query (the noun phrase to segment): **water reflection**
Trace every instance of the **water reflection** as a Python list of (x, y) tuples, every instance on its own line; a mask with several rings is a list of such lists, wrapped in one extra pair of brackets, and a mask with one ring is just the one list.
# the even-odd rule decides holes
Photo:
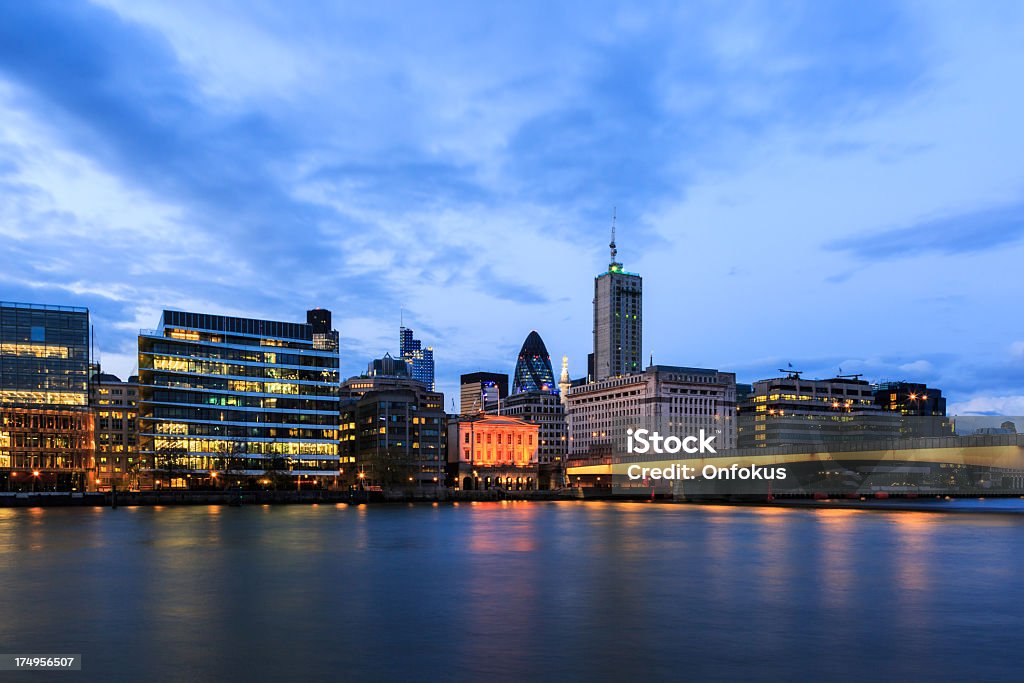
[(0, 641), (11, 650), (35, 651), (59, 642), (84, 653), (87, 670), (138, 681), (152, 666), (175, 672), (168, 678), (336, 679), (408, 680), (440, 677), (467, 680), (534, 677), (592, 678), (781, 677), (812, 669), (843, 680), (864, 675), (858, 660), (892, 677), (1008, 678), (1018, 671), (1024, 548), (1024, 520), (1016, 516), (789, 510), (766, 507), (715, 507), (573, 502), (544, 504), (514, 502), (449, 505), (202, 508), (123, 508), (119, 510), (0, 510)]

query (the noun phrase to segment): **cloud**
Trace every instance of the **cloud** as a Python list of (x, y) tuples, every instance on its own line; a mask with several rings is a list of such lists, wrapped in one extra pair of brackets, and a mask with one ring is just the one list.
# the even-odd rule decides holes
[(1008, 206), (942, 217), (923, 221), (913, 226), (840, 239), (829, 243), (826, 248), (837, 251), (846, 251), (860, 259), (871, 261), (886, 260), (913, 257), (929, 253), (954, 255), (992, 250), (1024, 239), (1024, 202)]
[(987, 415), (1024, 416), (1024, 395), (1011, 395), (1007, 396), (976, 396), (967, 400), (950, 403), (946, 412), (951, 415)]
[[(1015, 8), (894, 7), (798, 3), (781, 13), (770, 3), (737, 6), (593, 3), (389, 7), (311, 2), (300, 13), (265, 4), (102, 0), (11, 4), (0, 11), (0, 223), (3, 297), (90, 306), (105, 359), (130, 362), (135, 328), (153, 326), (163, 306), (296, 321), (310, 305), (332, 308), (345, 342), (344, 361), (354, 372), (393, 346), (398, 309), (437, 354), (440, 384), (451, 394), (460, 371), (510, 367), (525, 333), (538, 327), (555, 358), (567, 352), (578, 369), (590, 349), (593, 276), (605, 267), (611, 207), (618, 206), (620, 258), (645, 277), (645, 350), (665, 363), (719, 365), (739, 360), (753, 378), (783, 365), (748, 363), (749, 358), (807, 359), (807, 372), (862, 371), (882, 376), (922, 375), (960, 391), (1010, 395), (1017, 374), (984, 355), (1015, 338), (1005, 322), (978, 332), (963, 312), (988, 319), (1020, 298), (1020, 284), (996, 279), (1016, 258), (1017, 231), (1000, 232), (986, 213), (1019, 202), (1021, 96), (1006, 86), (1024, 66)], [(940, 282), (905, 291), (863, 272), (873, 254), (920, 255), (922, 270), (974, 243), (978, 261), (944, 273)], [(708, 332), (694, 335), (684, 320), (706, 319)], [(963, 215), (955, 231), (941, 221)]]

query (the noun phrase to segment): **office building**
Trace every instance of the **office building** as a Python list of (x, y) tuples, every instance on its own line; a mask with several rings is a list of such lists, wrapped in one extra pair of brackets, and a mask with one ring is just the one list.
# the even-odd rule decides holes
[(742, 448), (830, 443), (844, 441), (886, 438), (900, 435), (899, 419), (885, 413), (876, 403), (873, 387), (858, 375), (843, 376), (819, 380), (804, 379), (799, 372), (790, 371), (785, 376), (753, 382), (753, 390), (739, 406), (738, 446)]
[(447, 441), (449, 485), (464, 490), (486, 490), (496, 488), (507, 490), (532, 490), (537, 488), (538, 466), (537, 462), (538, 426), (515, 417), (480, 414), (473, 416), (463, 416), (449, 421)]
[(594, 287), (593, 336), (594, 348), (592, 357), (588, 358), (588, 380), (597, 381), (642, 371), (642, 278), (637, 274), (624, 271), (623, 264), (617, 261), (614, 220), (610, 245), (611, 257), (608, 270), (595, 278)]
[(528, 336), (524, 342), (519, 353), (513, 375), (513, 381), (512, 394), (536, 392), (537, 393), (558, 393), (558, 387), (555, 382), (549, 354), (543, 341), (538, 333), (534, 329)]
[(139, 457), (137, 418), (138, 376), (132, 376), (126, 382), (112, 374), (100, 372), (97, 367), (90, 383), (90, 404), (92, 408), (95, 428), (95, 478), (97, 489), (108, 490), (114, 487), (121, 490), (138, 488), (141, 464)]
[(425, 384), (432, 392), (435, 388), (435, 371), (433, 351), (432, 347), (422, 347), (421, 341), (414, 338), (412, 329), (400, 326), (400, 357), (408, 363), (410, 372), (409, 373), (412, 378)]
[(873, 386), (874, 403), (886, 411), (893, 411), (901, 415), (923, 417), (940, 417), (946, 415), (946, 401), (940, 389), (929, 387), (925, 384), (901, 381), (894, 382), (881, 382)]
[(609, 462), (612, 457), (627, 454), (627, 430), (646, 429), (668, 436), (698, 435), (701, 430), (715, 437), (714, 446), (719, 451), (735, 447), (736, 385), (735, 374), (711, 369), (661, 365), (654, 365), (641, 372), (588, 383), (576, 383), (570, 388), (567, 403), (569, 444), (567, 457), (571, 460)]
[(539, 427), (537, 455), (541, 488), (556, 488), (563, 485), (562, 477), (567, 446), (567, 434), (565, 418), (565, 408), (561, 400), (559, 386), (555, 381), (548, 351), (540, 335), (532, 330), (521, 347), (513, 375), (514, 380), (511, 394), (501, 407), (500, 414), (521, 419)]
[(158, 329), (139, 333), (139, 428), (140, 454), (146, 462), (145, 472), (154, 487), (244, 485), (253, 478), (292, 481), (296, 487), (332, 485), (339, 472), (338, 422), (339, 414), (339, 352), (315, 341), (313, 324), (286, 322), (164, 310)]
[(80, 491), (93, 487), (93, 419), (88, 405), (89, 357), (89, 312), (86, 308), (0, 302), (0, 478), (2, 490), (28, 491), (57, 490)]
[(460, 375), (460, 415), (472, 415), (482, 412), (496, 412), (500, 402), (507, 398), (508, 394), (509, 376), (503, 373), (485, 372), (476, 372)]
[(371, 377), (400, 377), (411, 378), (409, 364), (404, 360), (400, 358), (393, 358), (388, 352), (382, 358), (373, 360), (368, 364), (367, 369), (366, 376)]
[(340, 422), (341, 453), (346, 472), (345, 483), (391, 488), (411, 486), (424, 487), (441, 485), (444, 481), (445, 444), (443, 394), (429, 389), (426, 384), (403, 373), (391, 375), (378, 374), (350, 378), (341, 385)]

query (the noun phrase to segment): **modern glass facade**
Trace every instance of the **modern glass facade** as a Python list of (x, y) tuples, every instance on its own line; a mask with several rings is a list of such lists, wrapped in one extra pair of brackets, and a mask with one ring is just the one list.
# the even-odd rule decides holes
[(548, 352), (542, 339), (536, 331), (532, 331), (525, 340), (518, 357), (517, 363), (513, 375), (513, 383), (512, 394), (534, 392), (539, 393), (558, 394), (558, 386), (555, 382)]
[(140, 451), (156, 486), (209, 485), (221, 475), (230, 480), (271, 475), (310, 478), (321, 483), (339, 473), (339, 356), (336, 344), (326, 344), (310, 323), (293, 323), (171, 311), (163, 311), (159, 330), (142, 332), (139, 337), (139, 411)]
[(86, 474), (93, 466), (93, 422), (88, 408), (89, 350), (89, 311), (84, 308), (0, 302), (0, 476), (5, 490), (82, 490), (91, 484)]
[(435, 367), (432, 347), (423, 348), (420, 340), (414, 338), (413, 330), (402, 326), (400, 330), (400, 346), (399, 350), (401, 358), (409, 365), (409, 373), (412, 378), (425, 384), (432, 392), (435, 388)]

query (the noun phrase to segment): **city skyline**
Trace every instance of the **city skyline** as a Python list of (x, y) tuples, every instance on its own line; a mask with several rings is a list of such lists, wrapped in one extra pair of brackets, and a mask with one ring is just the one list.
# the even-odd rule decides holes
[(767, 4), (733, 10), (565, 6), (539, 22), (540, 6), (430, 13), (415, 7), (400, 21), (368, 9), (311, 8), (301, 16), (199, 6), (106, 3), (8, 6), (0, 23), (0, 182), (8, 199), (0, 213), (4, 250), (3, 299), (89, 307), (104, 369), (125, 378), (133, 371), (138, 330), (155, 327), (163, 307), (289, 321), (315, 305), (334, 311), (341, 337), (342, 376), (358, 375), (367, 362), (393, 349), (400, 314), (436, 351), (438, 389), (455, 399), (461, 372), (512, 370), (523, 335), (536, 328), (556, 359), (568, 354), (572, 377), (583, 377), (591, 347), (592, 279), (605, 268), (612, 207), (617, 206), (619, 259), (646, 280), (643, 360), (735, 371), (740, 382), (766, 378), (790, 362), (811, 378), (861, 372), (872, 381), (907, 379), (942, 387), (956, 412), (1024, 413), (1024, 333), (1015, 314), (1023, 290), (1014, 268), (1024, 254), (1020, 120), (1024, 96), (1010, 86), (1024, 62), (1022, 9), (1011, 4), (955, 8), (793, 6), (786, 17)]

